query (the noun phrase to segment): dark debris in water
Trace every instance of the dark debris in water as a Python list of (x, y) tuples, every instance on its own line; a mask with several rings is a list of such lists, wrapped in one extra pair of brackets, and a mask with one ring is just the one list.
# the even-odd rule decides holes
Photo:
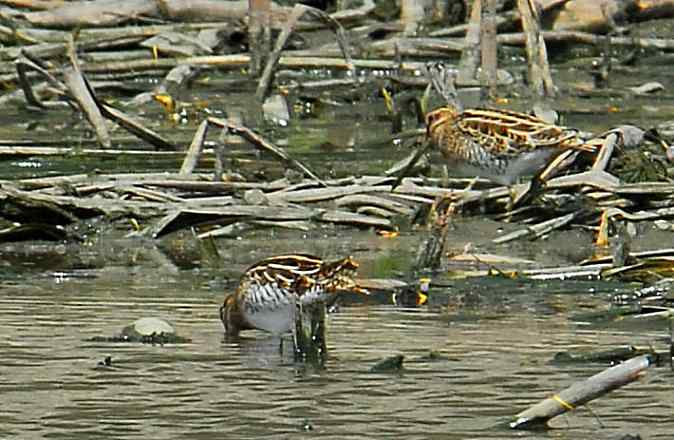
[(96, 367), (98, 369), (104, 369), (110, 367), (112, 367), (112, 358), (111, 356), (107, 356), (101, 361), (99, 361)]
[(404, 355), (395, 355), (384, 359), (378, 362), (368, 370), (372, 373), (395, 373), (403, 371), (403, 367)]
[(421, 356), (416, 360), (420, 361), (435, 362), (444, 361), (448, 361), (449, 359), (448, 357), (444, 355), (440, 352), (436, 350), (431, 350), (425, 355)]
[(302, 431), (307, 431), (305, 432), (312, 431), (313, 431), (314, 428), (312, 423), (307, 419), (302, 422)]
[(559, 352), (555, 354), (551, 362), (555, 364), (582, 363), (598, 362), (601, 363), (614, 363), (621, 362), (639, 355), (652, 353), (652, 349), (641, 349), (631, 346), (617, 347), (612, 349), (587, 352)]

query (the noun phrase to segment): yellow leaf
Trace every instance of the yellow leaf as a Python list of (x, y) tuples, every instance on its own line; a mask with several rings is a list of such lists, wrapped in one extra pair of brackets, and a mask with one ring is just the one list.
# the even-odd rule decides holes
[(176, 108), (176, 104), (174, 99), (170, 95), (166, 94), (153, 94), (153, 99), (161, 104), (167, 113), (171, 114), (175, 113)]
[(385, 238), (395, 238), (399, 236), (399, 232), (397, 231), (383, 230), (377, 230), (376, 234)]
[(597, 238), (594, 245), (601, 247), (606, 247), (609, 245), (608, 232), (609, 221), (608, 214), (607, 210), (604, 210), (602, 214), (598, 231)]

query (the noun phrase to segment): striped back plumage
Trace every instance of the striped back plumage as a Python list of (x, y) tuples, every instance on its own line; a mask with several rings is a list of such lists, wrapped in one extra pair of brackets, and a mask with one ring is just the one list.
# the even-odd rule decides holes
[(312, 255), (298, 254), (277, 256), (265, 259), (250, 267), (242, 277), (240, 286), (241, 294), (245, 294), (244, 303), (253, 311), (258, 307), (267, 307), (276, 304), (285, 304), (298, 298), (302, 303), (310, 302), (341, 290), (346, 290), (357, 286), (351, 277), (358, 267), (358, 263), (350, 257), (328, 262)]

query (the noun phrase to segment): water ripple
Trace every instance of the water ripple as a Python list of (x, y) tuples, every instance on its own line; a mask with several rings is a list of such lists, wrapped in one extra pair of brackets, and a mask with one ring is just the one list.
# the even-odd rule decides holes
[[(0, 299), (0, 330), (4, 337), (0, 344), (0, 391), (4, 406), (0, 419), (0, 436), (21, 438), (90, 439), (258, 438), (262, 437), (344, 439), (381, 438), (430, 439), (586, 438), (609, 439), (626, 432), (637, 432), (649, 439), (668, 438), (674, 427), (672, 420), (671, 372), (654, 370), (646, 378), (592, 404), (606, 428), (601, 430), (593, 416), (583, 408), (554, 422), (559, 428), (548, 433), (520, 433), (507, 431), (501, 424), (520, 411), (560, 389), (603, 369), (601, 365), (554, 366), (548, 363), (556, 351), (572, 348), (609, 348), (617, 345), (649, 343), (655, 335), (577, 327), (562, 313), (532, 314), (528, 306), (464, 312), (453, 310), (403, 310), (390, 307), (361, 305), (345, 307), (328, 318), (329, 359), (325, 370), (297, 366), (279, 354), (279, 339), (255, 331), (235, 342), (225, 341), (216, 315), (221, 293), (194, 289), (173, 279), (147, 290), (135, 279), (133, 287), (125, 290), (118, 279), (83, 278), (55, 283), (39, 279), (34, 286), (6, 286)], [(110, 336), (140, 316), (158, 316), (170, 320), (192, 343), (160, 346), (90, 342), (92, 335)], [(405, 355), (405, 369), (397, 374), (369, 373), (370, 366), (394, 353)], [(103, 369), (96, 364), (109, 355), (113, 366)], [(433, 362), (426, 358), (432, 349), (444, 357)]]

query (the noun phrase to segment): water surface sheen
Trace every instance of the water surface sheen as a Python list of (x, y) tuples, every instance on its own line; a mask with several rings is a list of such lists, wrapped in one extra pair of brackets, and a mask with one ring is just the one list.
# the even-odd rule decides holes
[[(434, 309), (404, 310), (388, 306), (362, 305), (344, 306), (329, 317), (328, 342), (330, 358), (324, 371), (295, 364), (279, 353), (278, 341), (255, 331), (236, 341), (225, 341), (217, 315), (221, 290), (195, 280), (191, 273), (144, 277), (119, 270), (89, 278), (65, 278), (42, 275), (2, 285), (0, 324), (0, 393), (3, 403), (0, 415), (0, 438), (124, 439), (225, 438), (310, 438), (359, 439), (365, 438), (446, 439), (516, 438), (613, 439), (625, 433), (640, 433), (644, 439), (670, 438), (674, 428), (672, 413), (671, 373), (665, 368), (653, 368), (645, 378), (592, 404), (604, 427), (584, 408), (555, 420), (556, 429), (546, 432), (512, 432), (498, 424), (559, 389), (603, 369), (603, 365), (552, 366), (547, 363), (556, 351), (577, 348), (607, 348), (625, 344), (646, 344), (663, 335), (656, 332), (636, 334), (615, 330), (586, 328), (569, 321), (567, 309), (577, 299), (572, 295), (549, 295), (535, 291), (515, 304), (486, 305), (470, 311)], [(90, 342), (92, 335), (112, 335), (140, 316), (159, 316), (174, 323), (179, 333), (194, 340), (189, 344), (160, 346)], [(369, 373), (368, 369), (378, 360), (397, 353), (405, 355), (405, 371), (399, 374)], [(433, 348), (448, 359), (430, 362), (422, 358)], [(95, 368), (98, 362), (111, 355), (112, 368)]]

